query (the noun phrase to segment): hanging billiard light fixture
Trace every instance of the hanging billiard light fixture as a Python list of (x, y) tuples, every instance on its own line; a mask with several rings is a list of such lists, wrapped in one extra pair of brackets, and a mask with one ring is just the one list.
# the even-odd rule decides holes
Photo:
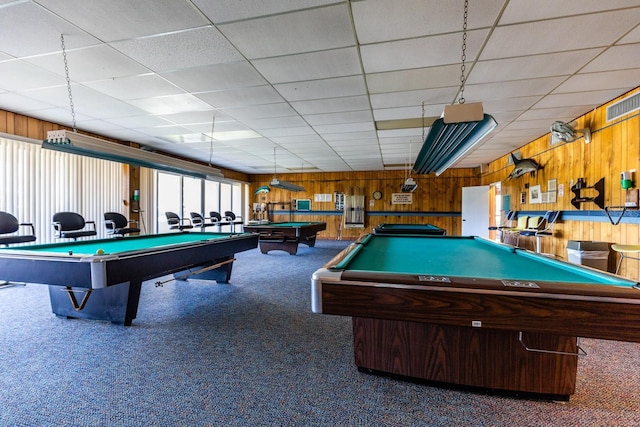
[(464, 91), (465, 79), (465, 72), (468, 5), (468, 0), (464, 1), (464, 17), (462, 50), (461, 81), (459, 103), (445, 106), (442, 117), (434, 121), (414, 164), (413, 170), (417, 173), (426, 174), (433, 172), (439, 175), (467, 154), (492, 130), (498, 125), (492, 115), (484, 114), (482, 102), (465, 104)]

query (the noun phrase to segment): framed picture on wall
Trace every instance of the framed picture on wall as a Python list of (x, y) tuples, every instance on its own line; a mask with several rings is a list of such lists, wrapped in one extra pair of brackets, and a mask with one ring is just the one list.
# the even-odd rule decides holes
[(530, 186), (529, 197), (529, 203), (533, 204), (537, 204), (541, 203), (541, 197), (542, 199), (541, 191), (541, 187), (540, 185)]
[(520, 197), (520, 203), (522, 204), (526, 204), (526, 192), (521, 192)]
[(551, 179), (549, 180), (548, 181), (548, 187), (547, 191), (550, 192), (555, 192), (557, 187), (557, 183), (556, 179)]

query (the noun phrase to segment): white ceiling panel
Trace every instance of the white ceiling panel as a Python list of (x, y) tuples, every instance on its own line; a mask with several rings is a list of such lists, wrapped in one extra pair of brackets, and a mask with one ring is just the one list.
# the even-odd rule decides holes
[(269, 81), (275, 84), (280, 83), (303, 81), (347, 76), (360, 74), (361, 70), (357, 51), (354, 47), (278, 57), (252, 61), (259, 72)]
[(159, 2), (155, 0), (137, 0), (133, 2), (129, 0), (34, 0), (41, 5), (55, 14), (63, 17), (82, 29), (105, 42), (128, 39), (178, 31), (199, 26), (207, 25), (208, 21), (186, 0), (168, 1)]
[(346, 3), (336, 5), (272, 16), (228, 24), (218, 25), (221, 31), (247, 58), (253, 59), (338, 48), (356, 45)]
[(239, 61), (243, 59), (242, 55), (234, 49), (232, 45), (225, 39), (215, 27), (204, 27), (185, 31), (111, 43), (114, 48), (154, 71), (159, 72)]
[[(216, 165), (246, 173), (264, 173), (273, 169), (273, 147), (280, 147), (277, 169), (290, 173), (308, 167), (318, 171), (375, 170), (407, 162), (408, 151), (417, 153), (428, 128), (394, 129), (395, 120), (439, 117), (445, 105), (458, 101), (461, 70), (463, 3), (434, 0), (374, 0), (346, 2), (342, 0), (177, 0), (173, 1), (131, 0), (0, 0), (0, 108), (70, 127), (72, 119), (63, 58), (62, 33), (78, 129), (142, 144), (197, 160), (209, 161), (213, 125)], [(640, 3), (636, 0), (539, 0), (487, 0), (469, 3), (465, 69), (465, 101), (483, 103), (485, 112), (493, 115), (500, 125), (485, 139), (485, 143), (454, 167), (472, 167), (491, 161), (547, 133), (553, 120), (569, 121), (638, 86), (640, 71)], [(376, 131), (376, 126), (392, 126), (387, 130)]]

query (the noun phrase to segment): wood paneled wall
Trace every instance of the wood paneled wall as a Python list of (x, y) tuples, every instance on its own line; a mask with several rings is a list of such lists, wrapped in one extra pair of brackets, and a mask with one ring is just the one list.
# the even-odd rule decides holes
[[(582, 137), (575, 142), (550, 145), (550, 134), (544, 135), (519, 149), (522, 158), (531, 158), (544, 167), (534, 175), (528, 175), (509, 181), (508, 176), (513, 169), (508, 163), (508, 156), (504, 156), (489, 164), (482, 174), (482, 183), (486, 185), (498, 181), (502, 182), (502, 195), (511, 195), (511, 209), (519, 211), (533, 211), (560, 210), (568, 213), (577, 211), (570, 202), (573, 197), (571, 186), (580, 178), (584, 178), (588, 186), (593, 186), (600, 178), (605, 177), (605, 206), (624, 206), (626, 193), (620, 186), (620, 172), (635, 169), (635, 180), (637, 184), (640, 170), (640, 116), (638, 110), (611, 122), (606, 122), (606, 106), (632, 94), (639, 92), (638, 88), (577, 119), (577, 128), (589, 127), (592, 131), (592, 141), (587, 145)], [(578, 220), (563, 220), (556, 225), (554, 237), (542, 239), (542, 251), (566, 258), (567, 240), (581, 240), (640, 245), (639, 225), (635, 223), (622, 223), (615, 226), (600, 216), (600, 221)], [(547, 190), (550, 179), (556, 179), (558, 186), (564, 186), (564, 194), (557, 193), (556, 203), (529, 204), (529, 190), (526, 186), (540, 185), (543, 192)], [(625, 260), (620, 274), (638, 280), (638, 261)], [(580, 210), (599, 211), (595, 203), (583, 203)], [(526, 192), (527, 200), (525, 204), (520, 203), (521, 192)], [(585, 196), (595, 195), (588, 189)]]
[[(254, 195), (250, 203), (267, 202), (289, 202), (293, 199), (312, 199), (312, 214), (302, 213), (293, 213), (293, 221), (321, 221), (327, 223), (327, 230), (320, 234), (319, 238), (334, 239), (338, 237), (342, 218), (341, 213), (335, 210), (335, 201), (333, 197), (331, 202), (314, 202), (314, 194), (332, 194), (336, 192), (342, 192), (348, 195), (357, 194), (364, 195), (366, 216), (364, 229), (342, 229), (341, 239), (354, 239), (383, 222), (402, 223), (410, 224), (427, 222), (445, 229), (453, 236), (461, 233), (461, 188), (467, 186), (480, 185), (480, 169), (451, 169), (439, 176), (431, 175), (412, 175), (419, 187), (412, 193), (413, 203), (410, 205), (392, 205), (392, 193), (398, 193), (407, 176), (405, 171), (373, 171), (359, 172), (279, 174), (277, 179), (303, 186), (306, 190), (302, 192), (292, 192), (272, 188), (270, 193)], [(270, 183), (274, 175), (251, 175), (252, 194), (259, 187)], [(372, 195), (374, 191), (380, 191), (384, 194), (381, 200), (373, 200)], [(275, 219), (288, 220), (284, 216)]]

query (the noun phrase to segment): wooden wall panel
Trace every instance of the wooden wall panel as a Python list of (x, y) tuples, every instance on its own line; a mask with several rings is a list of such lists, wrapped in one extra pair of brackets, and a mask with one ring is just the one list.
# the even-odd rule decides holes
[[(296, 193), (272, 188), (270, 193), (255, 196), (249, 203), (289, 202), (293, 199), (312, 199), (312, 208), (317, 214), (293, 214), (293, 220), (302, 221), (322, 221), (327, 223), (327, 230), (320, 234), (319, 238), (336, 239), (340, 234), (343, 239), (354, 239), (365, 232), (369, 232), (380, 223), (387, 222), (412, 224), (421, 223), (429, 223), (445, 229), (452, 235), (459, 235), (461, 231), (461, 221), (460, 216), (462, 187), (480, 185), (480, 169), (451, 169), (439, 176), (431, 175), (412, 175), (419, 187), (412, 193), (413, 201), (412, 205), (392, 205), (392, 193), (398, 193), (407, 176), (405, 171), (371, 171), (359, 172), (279, 174), (278, 179), (303, 186), (306, 191)], [(367, 215), (364, 229), (340, 229), (342, 214), (336, 211), (333, 196), (331, 202), (314, 202), (314, 194), (332, 194), (336, 192), (343, 192), (348, 195), (358, 193), (365, 196), (365, 209), (367, 213), (376, 215)], [(259, 187), (270, 183), (274, 175), (251, 175), (251, 184), (252, 192)], [(373, 191), (380, 191), (384, 194), (381, 200), (372, 200)], [(287, 220), (287, 216), (279, 216), (274, 219)]]
[[(507, 164), (508, 156), (504, 156), (490, 163), (482, 174), (482, 184), (501, 182), (501, 194), (511, 196), (511, 208), (520, 211), (534, 211), (559, 210), (569, 213), (578, 211), (571, 204), (572, 196), (571, 187), (578, 178), (585, 178), (587, 185), (592, 186), (599, 178), (605, 177), (605, 206), (620, 206), (624, 204), (626, 195), (620, 184), (620, 172), (635, 169), (635, 181), (639, 182), (640, 162), (640, 114), (636, 111), (612, 122), (606, 122), (606, 106), (640, 90), (638, 88), (577, 119), (577, 128), (589, 127), (592, 131), (592, 141), (588, 144), (581, 138), (574, 142), (550, 145), (550, 134), (545, 135), (520, 148), (522, 158), (532, 158), (544, 167), (535, 174), (512, 180), (507, 178), (513, 167)], [(591, 222), (588, 217), (582, 220), (564, 220), (557, 223), (554, 237), (542, 239), (542, 251), (563, 258), (567, 257), (567, 240), (585, 240), (629, 244), (640, 244), (640, 228), (638, 221), (614, 225), (598, 214)], [(556, 179), (558, 186), (564, 186), (564, 195), (557, 194), (556, 203), (529, 204), (527, 186), (541, 185), (542, 191), (546, 191), (549, 179)], [(624, 260), (621, 272), (624, 276), (638, 280), (640, 271), (637, 261)], [(598, 212), (599, 208), (594, 203), (583, 203), (581, 210)], [(520, 192), (527, 192), (527, 201), (524, 205), (520, 203)]]

